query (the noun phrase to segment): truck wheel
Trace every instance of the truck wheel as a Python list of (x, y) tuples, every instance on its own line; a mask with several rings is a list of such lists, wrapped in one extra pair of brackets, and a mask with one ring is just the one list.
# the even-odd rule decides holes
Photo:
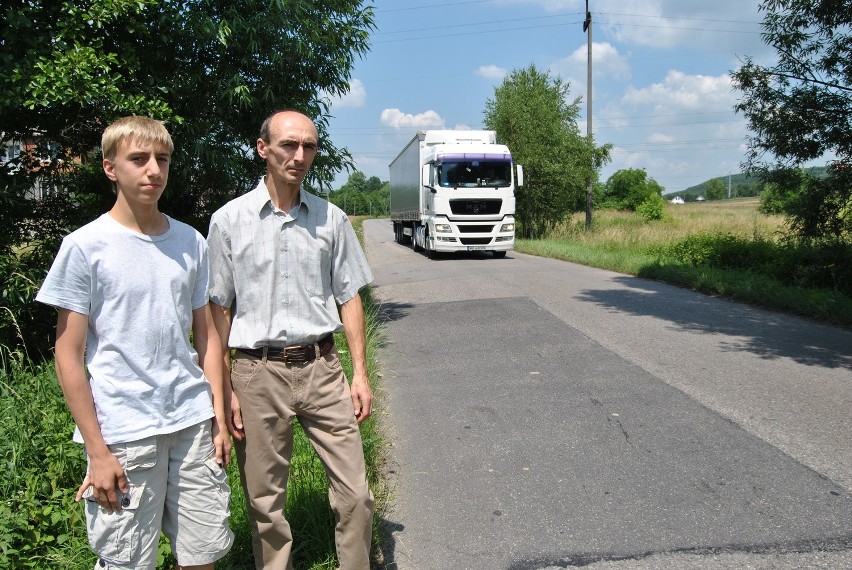
[(429, 239), (428, 230), (424, 228), (423, 236), (424, 234), (424, 245), (423, 249), (426, 256), (430, 259), (435, 259), (436, 253), (429, 245)]
[(410, 243), (411, 247), (413, 251), (418, 252), (420, 249), (417, 244), (417, 232), (418, 228), (416, 224), (412, 224), (412, 234), (410, 237), (411, 242)]
[(506, 251), (492, 251), (494, 258), (505, 258), (507, 253)]

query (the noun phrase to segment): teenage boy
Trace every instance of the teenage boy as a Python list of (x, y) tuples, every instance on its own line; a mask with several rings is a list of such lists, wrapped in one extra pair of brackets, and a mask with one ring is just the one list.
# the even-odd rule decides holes
[[(196, 230), (158, 211), (158, 201), (167, 183), (173, 143), (163, 124), (150, 118), (133, 116), (120, 119), (105, 129), (102, 139), (103, 169), (116, 190), (116, 202), (110, 211), (66, 237), (36, 299), (59, 309), (55, 353), (57, 373), (66, 401), (76, 423), (74, 440), (85, 444), (88, 461), (87, 474), (77, 494), (78, 501), (84, 498), (89, 543), (100, 558), (95, 568), (124, 569), (155, 569), (160, 530), (168, 536), (181, 569), (210, 569), (229, 549), (234, 539), (227, 522), (230, 494), (224, 469), (232, 449), (225, 422), (221, 347), (208, 304), (208, 255), (205, 241)], [(191, 327), (195, 348), (188, 338)]]

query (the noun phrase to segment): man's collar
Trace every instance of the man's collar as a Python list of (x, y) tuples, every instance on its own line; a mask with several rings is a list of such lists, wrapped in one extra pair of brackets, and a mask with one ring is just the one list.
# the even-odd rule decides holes
[[(250, 198), (253, 210), (260, 213), (267, 205), (270, 211), (275, 210), (268, 188), (265, 183), (265, 178), (261, 178), (256, 188), (252, 192)], [(310, 209), (310, 202), (309, 193), (304, 190), (304, 188), (300, 188), (299, 196), (300, 204), (309, 209)]]

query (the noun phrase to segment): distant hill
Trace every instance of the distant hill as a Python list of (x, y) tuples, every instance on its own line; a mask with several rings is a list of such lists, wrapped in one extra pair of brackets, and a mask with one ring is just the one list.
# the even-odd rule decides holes
[[(755, 177), (751, 177), (742, 173), (730, 175), (730, 197), (737, 197), (758, 196), (760, 189), (760, 181)], [(681, 196), (687, 202), (695, 201), (700, 196), (705, 196), (707, 184), (713, 179), (709, 179), (699, 184), (680, 191), (667, 193), (663, 196), (669, 200), (677, 196)], [(729, 175), (714, 178), (722, 182), (727, 194), (729, 183)]]
[[(683, 190), (665, 194), (664, 197), (670, 200), (676, 196), (680, 196), (687, 202), (694, 201), (700, 196), (705, 196), (706, 187), (710, 180), (719, 179), (723, 184), (727, 195), (730, 181), (730, 197), (748, 197), (759, 196), (762, 189), (761, 181), (756, 177), (742, 173), (738, 173), (727, 176), (720, 176)], [(820, 176), (824, 174), (826, 169), (825, 167), (812, 167), (807, 169), (816, 176)]]

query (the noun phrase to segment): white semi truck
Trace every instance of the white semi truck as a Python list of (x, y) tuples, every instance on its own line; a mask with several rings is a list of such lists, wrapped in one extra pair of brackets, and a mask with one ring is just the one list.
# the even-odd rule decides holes
[(504, 145), (496, 144), (496, 133), (492, 131), (429, 130), (418, 132), (390, 164), (390, 209), (396, 242), (410, 245), (415, 251), (422, 250), (430, 257), (437, 252), (491, 251), (495, 257), (504, 257), (514, 246), (515, 224), (515, 189), (523, 185), (523, 171), (520, 165), (514, 166), (509, 149)]

